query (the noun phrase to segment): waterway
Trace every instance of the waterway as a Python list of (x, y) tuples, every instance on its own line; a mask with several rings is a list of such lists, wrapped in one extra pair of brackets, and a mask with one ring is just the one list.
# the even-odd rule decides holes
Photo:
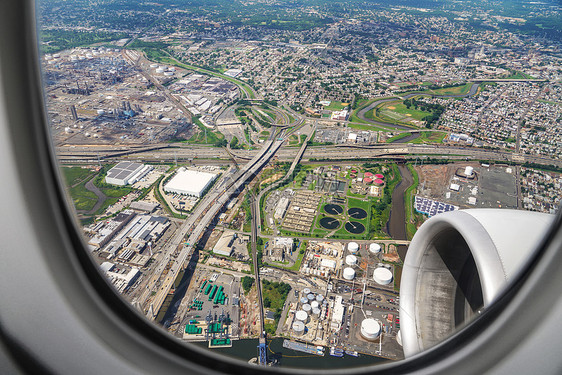
[[(401, 180), (395, 188), (392, 194), (392, 205), (389, 220), (386, 229), (391, 238), (397, 240), (407, 240), (406, 223), (407, 222), (405, 206), (405, 192), (413, 183), (413, 176), (405, 164), (399, 164), (398, 168), (401, 178)], [(404, 259), (406, 251), (406, 246), (399, 246), (398, 253), (403, 261)]]
[[(275, 338), (268, 341), (268, 358), (273, 358), (277, 359), (281, 367), (288, 367), (310, 369), (332, 369), (341, 368), (360, 367), (378, 364), (389, 360), (383, 358), (361, 354), (359, 357), (355, 357), (347, 355), (341, 358), (335, 357), (329, 355), (329, 348), (325, 348), (326, 356), (318, 356), (288, 349), (282, 346), (284, 338)], [(257, 351), (258, 339), (245, 339), (232, 342), (233, 346), (231, 348), (215, 349), (211, 349), (215, 352), (237, 358), (246, 362), (252, 358), (257, 357)], [(196, 344), (207, 348), (207, 342), (196, 343)]]

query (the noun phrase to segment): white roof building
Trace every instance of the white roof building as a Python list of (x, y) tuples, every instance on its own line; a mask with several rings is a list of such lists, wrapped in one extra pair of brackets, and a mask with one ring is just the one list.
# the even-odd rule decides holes
[(188, 170), (184, 168), (180, 168), (176, 174), (164, 187), (165, 192), (194, 196), (199, 198), (203, 195), (205, 191), (217, 177), (217, 174), (203, 172), (192, 170)]
[(115, 185), (124, 186), (129, 184), (133, 184), (139, 180), (143, 177), (150, 171), (154, 168), (152, 166), (134, 162), (125, 161), (119, 163), (108, 171), (105, 179), (106, 183)]

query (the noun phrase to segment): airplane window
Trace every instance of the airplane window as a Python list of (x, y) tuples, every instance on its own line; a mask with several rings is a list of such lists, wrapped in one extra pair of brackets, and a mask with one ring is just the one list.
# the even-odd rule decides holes
[(561, 5), (552, 1), (502, 4), (494, 2), (379, 1), (210, 1), (42, 0), (37, 3), (39, 46), (50, 133), (70, 201), (82, 232), (86, 250), (113, 288), (147, 320), (155, 323), (182, 342), (254, 364), (307, 369), (339, 369), (394, 363), (436, 346), (486, 311), (526, 268), (554, 222), (562, 194), (562, 97), (560, 53)]

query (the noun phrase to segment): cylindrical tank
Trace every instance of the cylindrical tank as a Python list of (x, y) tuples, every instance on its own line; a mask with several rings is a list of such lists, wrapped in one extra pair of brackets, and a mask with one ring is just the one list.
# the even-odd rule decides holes
[(303, 295), (307, 296), (306, 295), (310, 294), (311, 290), (308, 288), (304, 288), (303, 291)]
[(151, 64), (150, 67), (153, 68), (157, 68), (158, 66), (158, 64)]
[(392, 272), (388, 269), (383, 267), (379, 267), (374, 270), (373, 277), (374, 281), (381, 285), (386, 285), (390, 283), (392, 281), (393, 277)]
[(321, 302), (324, 300), (324, 296), (320, 294), (319, 293), (316, 297), (316, 301)]
[(346, 267), (343, 271), (343, 278), (347, 280), (353, 280), (355, 276), (355, 272), (353, 268), (349, 267)]
[(164, 72), (164, 75), (167, 76), (172, 76), (175, 74), (172, 72)]
[(313, 311), (316, 308), (318, 308), (319, 304), (318, 302), (314, 300), (315, 301), (312, 301), (310, 305), (311, 305)]
[(310, 293), (307, 295), (307, 299), (310, 301), (314, 300), (315, 298), (314, 294)]
[(157, 70), (156, 68), (156, 73), (160, 73), (158, 74), (164, 73), (164, 69), (160, 68), (158, 68)]
[(293, 330), (296, 335), (300, 335), (304, 334), (305, 329), (305, 325), (303, 321), (298, 321), (298, 320), (294, 322), (292, 326)]
[(366, 319), (364, 319), (361, 324), (361, 328), (360, 332), (362, 337), (367, 340), (371, 341), (377, 339), (380, 334), (381, 330), (380, 324), (375, 320), (370, 318)]
[(98, 109), (97, 112), (98, 115), (102, 115), (105, 114), (105, 110), (101, 109)]
[(372, 243), (371, 245), (370, 243), (369, 249), (371, 253), (376, 254), (380, 252), (381, 251), (381, 247), (380, 245), (376, 243)]
[(295, 317), (297, 321), (306, 322), (308, 318), (308, 313), (302, 310), (300, 310), (296, 312)]
[(304, 304), (302, 307), (303, 311), (307, 313), (311, 311), (312, 308), (310, 304)]
[(303, 304), (308, 303), (308, 299), (305, 297), (301, 297), (300, 302)]
[(354, 255), (347, 255), (345, 261), (347, 265), (352, 266), (356, 265), (357, 263), (357, 257)]
[(313, 315), (317, 317), (319, 316), (321, 311), (320, 309), (316, 307), (317, 308), (313, 308), (312, 311)]
[(359, 250), (359, 246), (358, 243), (354, 242), (350, 242), (348, 245), (348, 249), (351, 253), (355, 253)]
[(472, 176), (473, 174), (473, 169), (475, 169), (471, 166), (467, 166), (465, 169), (464, 174), (467, 176)]

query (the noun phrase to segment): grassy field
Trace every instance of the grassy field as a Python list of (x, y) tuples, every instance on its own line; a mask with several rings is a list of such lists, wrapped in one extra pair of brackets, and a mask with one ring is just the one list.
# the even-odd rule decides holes
[(422, 131), (421, 133), (420, 131), (420, 136), (412, 141), (411, 143), (419, 144), (420, 143), (442, 143), (444, 138), (447, 136), (447, 133), (442, 132), (438, 132)]
[(450, 87), (439, 89), (431, 90), (434, 94), (441, 95), (462, 95), (467, 94), (474, 83), (468, 83), (462, 86)]
[(330, 105), (329, 105), (323, 108), (330, 111), (340, 111), (342, 110), (349, 105), (349, 103), (345, 103), (346, 105), (343, 103), (339, 101), (331, 101)]
[(193, 122), (200, 128), (200, 132), (192, 136), (187, 142), (201, 144), (214, 144), (223, 139), (224, 139), (224, 135), (219, 132), (215, 132), (210, 129), (206, 128), (200, 121), (197, 117), (193, 117)]
[(95, 172), (88, 169), (85, 169), (81, 167), (62, 167), (62, 173), (67, 186), (71, 187), (78, 183), (87, 181), (89, 179), (94, 176)]
[(430, 114), (430, 112), (423, 111), (419, 110), (416, 110), (412, 108), (408, 109), (402, 102), (392, 102), (390, 103), (386, 103), (382, 106), (381, 111), (384, 115), (388, 112), (396, 113), (402, 115), (401, 117), (409, 117), (420, 121), (426, 116)]
[(98, 198), (94, 193), (90, 191), (85, 188), (85, 182), (77, 185), (69, 189), (70, 194), (74, 205), (77, 210), (83, 210), (87, 211), (92, 210), (97, 202)]
[(516, 71), (516, 72), (505, 78), (508, 79), (536, 79), (530, 75), (524, 73), (519, 71)]
[(419, 183), (419, 178), (417, 172), (411, 164), (407, 164), (407, 167), (413, 177), (413, 184), (405, 191), (404, 195), (406, 216), (407, 226), (406, 225), (407, 233), (407, 238), (410, 239), (412, 238), (416, 231), (416, 227), (413, 221), (415, 220), (414, 215), (414, 196), (417, 190)]

